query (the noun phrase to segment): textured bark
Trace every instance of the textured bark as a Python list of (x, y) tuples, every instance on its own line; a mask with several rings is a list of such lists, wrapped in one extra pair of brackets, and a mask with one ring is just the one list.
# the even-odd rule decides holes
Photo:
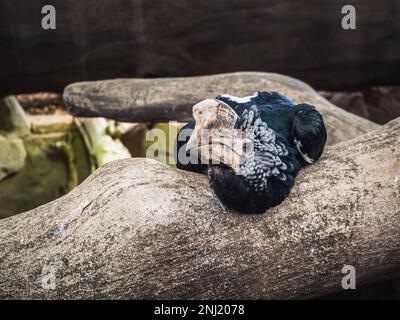
[[(290, 298), (314, 296), (341, 290), (342, 268), (344, 264), (354, 265), (357, 273), (357, 285), (400, 274), (400, 118), (374, 131), (350, 141), (331, 146), (317, 163), (300, 172), (295, 186), (290, 196), (279, 206), (262, 215), (244, 215), (223, 209), (213, 196), (205, 177), (177, 170), (151, 160), (141, 159), (128, 159), (110, 163), (99, 169), (77, 188), (65, 196), (41, 207), (0, 221), (0, 298), (274, 298)], [(43, 289), (41, 283), (51, 269), (55, 277), (55, 289)]]
[[(282, 73), (297, 77), (320, 89), (347, 89), (372, 85), (400, 84), (399, 72), (400, 60), (400, 2), (396, 0), (354, 0), (350, 1), (292, 0), (227, 0), (211, 1), (165, 0), (161, 3), (151, 0), (52, 0), (50, 4), (54, 5), (57, 11), (57, 30), (42, 30), (41, 25), (41, 8), (48, 3), (41, 0), (15, 0), (11, 1), (0, 1), (0, 96), (42, 90), (60, 92), (67, 84), (78, 81), (106, 79), (120, 77), (144, 77), (187, 76), (249, 70), (269, 71)], [(343, 30), (341, 26), (342, 6), (350, 4), (356, 8), (357, 18), (357, 30)]]
[(219, 94), (226, 93), (241, 96), (249, 95), (261, 90), (276, 91), (284, 94), (298, 103), (309, 103), (315, 105), (324, 116), (328, 132), (328, 143), (331, 144), (353, 138), (378, 127), (376, 124), (344, 111), (330, 103), (305, 83), (290, 77), (277, 74), (254, 72), (235, 73), (209, 76), (174, 78), (144, 79), (122, 79), (77, 83), (68, 86), (64, 91), (63, 98), (70, 112), (77, 116), (105, 117), (123, 121), (137, 122), (176, 121), (186, 121), (192, 119), (192, 106), (205, 98), (213, 98)]

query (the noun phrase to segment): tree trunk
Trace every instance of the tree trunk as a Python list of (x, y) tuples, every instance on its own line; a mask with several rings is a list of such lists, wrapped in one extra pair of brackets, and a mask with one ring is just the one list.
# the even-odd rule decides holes
[(241, 96), (249, 95), (261, 90), (276, 91), (284, 94), (298, 103), (309, 103), (314, 105), (323, 113), (328, 132), (328, 145), (352, 138), (377, 128), (376, 124), (347, 112), (330, 103), (305, 83), (290, 77), (271, 73), (253, 72), (239, 72), (230, 74), (196, 77), (149, 79), (121, 79), (91, 82), (76, 83), (68, 86), (64, 92), (63, 98), (70, 112), (77, 116), (105, 117), (122, 121), (134, 122), (181, 121), (187, 121), (192, 119), (192, 106), (205, 98), (213, 98), (219, 94), (226, 93)]
[(65, 196), (41, 207), (0, 221), (0, 298), (9, 298), (274, 298), (304, 298), (341, 290), (342, 270), (343, 264), (356, 267), (357, 285), (400, 274), (400, 119), (396, 119), (383, 127), (350, 141), (329, 147), (320, 161), (301, 171), (291, 194), (282, 204), (261, 215), (244, 215), (223, 209), (213, 195), (205, 177), (197, 174), (174, 170), (165, 165), (144, 159), (130, 159), (112, 162), (99, 169), (77, 188)]

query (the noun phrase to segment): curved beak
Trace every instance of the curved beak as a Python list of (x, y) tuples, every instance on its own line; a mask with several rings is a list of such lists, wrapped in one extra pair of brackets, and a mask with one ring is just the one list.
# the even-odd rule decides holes
[(240, 156), (237, 147), (238, 130), (234, 128), (239, 117), (233, 109), (226, 104), (216, 99), (206, 99), (197, 104), (193, 108), (193, 114), (196, 124), (191, 136), (186, 146), (186, 150), (198, 155), (203, 164), (225, 164), (235, 170), (239, 168), (240, 160)]

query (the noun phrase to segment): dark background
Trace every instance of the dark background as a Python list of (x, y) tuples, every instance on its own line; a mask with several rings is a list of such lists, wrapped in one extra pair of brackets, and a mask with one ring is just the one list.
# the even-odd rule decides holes
[[(125, 77), (187, 76), (237, 71), (263, 71), (283, 73), (306, 81), (317, 89), (336, 90), (350, 90), (373, 85), (394, 85), (400, 83), (400, 0), (358, 0), (346, 1), (324, 0), (283, 0), (279, 1), (263, 0), (221, 0), (217, 1), (183, 0), (59, 0), (51, 1), (29, 0), (0, 1), (0, 95), (39, 91), (61, 91), (68, 84), (75, 81)], [(357, 30), (343, 30), (341, 26), (341, 9), (346, 3), (355, 6), (357, 14)], [(55, 5), (57, 13), (57, 30), (43, 30), (41, 26), (42, 15), (41, 8), (46, 4)]]

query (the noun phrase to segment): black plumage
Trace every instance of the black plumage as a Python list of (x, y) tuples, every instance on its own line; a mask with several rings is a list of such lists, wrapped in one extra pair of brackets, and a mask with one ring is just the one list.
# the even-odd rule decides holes
[[(228, 163), (213, 164), (209, 163), (200, 164), (197, 154), (190, 154), (190, 163), (183, 163), (177, 155), (176, 163), (179, 169), (204, 173), (208, 173), (210, 183), (219, 199), (228, 207), (240, 212), (253, 213), (264, 213), (268, 208), (278, 205), (288, 196), (298, 173), (301, 168), (319, 159), (325, 146), (327, 135), (322, 116), (311, 104), (296, 104), (286, 97), (276, 92), (258, 92), (251, 96), (242, 98), (226, 95), (219, 95), (214, 101), (229, 106), (237, 116), (234, 127), (252, 140), (252, 152), (241, 156), (240, 166), (234, 168)], [(184, 150), (189, 137), (181, 141), (178, 133), (176, 148), (176, 156), (180, 150)], [(187, 124), (181, 131), (193, 130), (197, 124), (193, 121)]]

